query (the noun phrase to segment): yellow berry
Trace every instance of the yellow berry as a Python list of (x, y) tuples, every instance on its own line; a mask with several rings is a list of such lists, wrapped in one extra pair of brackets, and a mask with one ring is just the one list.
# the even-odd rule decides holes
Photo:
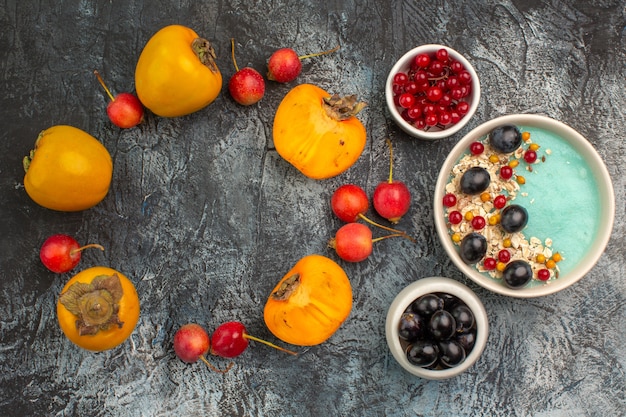
[(529, 145), (529, 149), (533, 151), (537, 151), (540, 147), (538, 144), (534, 143), (533, 143)]
[(500, 215), (497, 213), (489, 217), (488, 221), (489, 225), (491, 225), (493, 226), (498, 224), (500, 220)]
[(547, 261), (546, 262), (545, 264), (548, 269), (554, 269), (556, 266), (556, 262), (553, 260), (551, 259)]
[(490, 200), (491, 198), (491, 197), (489, 192), (483, 192), (480, 196), (481, 201), (486, 202)]
[(529, 141), (531, 136), (530, 133), (531, 132), (524, 131), (526, 132), (522, 132), (522, 136), (521, 136), (523, 141), (525, 142)]
[(498, 262), (496, 266), (496, 269), (501, 272), (505, 270), (506, 264), (503, 262)]
[(474, 214), (470, 211), (466, 212), (464, 216), (465, 220), (470, 221), (474, 218)]
[(493, 163), (498, 163), (499, 161), (499, 159), (497, 155), (492, 154), (492, 155), (489, 156), (489, 161)]
[(518, 176), (517, 175), (516, 180), (518, 183), (519, 184), (525, 184), (526, 181), (524, 177), (522, 176)]
[(546, 257), (542, 254), (538, 254), (536, 257), (536, 262), (542, 264), (546, 261)]
[(511, 168), (514, 168), (518, 166), (519, 164), (519, 160), (515, 159), (511, 160), (508, 164)]
[(453, 242), (455, 242), (457, 243), (461, 241), (461, 237), (459, 233), (454, 233), (451, 237)]
[(505, 238), (502, 243), (503, 247), (506, 248), (510, 248), (512, 245), (511, 239), (509, 238)]
[(556, 253), (552, 256), (552, 260), (555, 262), (560, 262), (562, 260), (562, 256), (558, 252)]

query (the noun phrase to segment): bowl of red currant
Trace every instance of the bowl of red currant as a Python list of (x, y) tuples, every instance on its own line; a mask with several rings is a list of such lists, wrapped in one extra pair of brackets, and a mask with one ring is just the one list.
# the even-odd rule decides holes
[(405, 53), (393, 66), (387, 78), (385, 90), (387, 107), (396, 124), (407, 134), (420, 139), (433, 140), (449, 137), (464, 127), (475, 113), (480, 99), (480, 84), (476, 71), (463, 55), (451, 48), (436, 44), (429, 44), (417, 47)]
[(415, 375), (427, 379), (440, 380), (454, 377), (468, 370), (480, 357), (487, 343), (489, 327), (486, 311), (481, 301), (471, 289), (456, 280), (443, 277), (429, 277), (417, 280), (400, 291), (391, 304), (386, 317), (386, 337), (389, 348), (393, 356), (403, 369)]

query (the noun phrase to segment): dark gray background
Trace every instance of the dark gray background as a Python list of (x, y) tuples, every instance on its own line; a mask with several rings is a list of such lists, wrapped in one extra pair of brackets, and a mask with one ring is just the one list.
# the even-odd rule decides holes
[[(0, 254), (0, 415), (75, 416), (433, 416), (624, 416), (626, 352), (625, 209), (626, 68), (625, 1), (384, 1), (21, 1), (8, 0), (0, 5), (0, 123)], [(615, 229), (608, 247), (596, 267), (579, 283), (557, 295), (523, 301), (493, 294), (467, 281), (447, 258), (433, 229), (432, 196), (439, 166), (458, 139), (478, 124), (502, 114), (541, 113), (565, 122), (586, 136), (605, 160), (613, 179), (617, 204)], [(186, 25), (213, 41), (225, 81), (235, 72), (230, 57), (230, 37), (236, 38), (238, 66), (251, 65), (264, 74), (266, 60), (275, 49), (289, 46), (304, 55), (342, 44), (337, 54), (306, 60), (299, 82), (309, 82), (338, 94), (356, 94), (370, 104), (359, 116), (368, 130), (368, 145), (357, 164), (341, 176), (321, 182), (307, 179), (275, 154), (271, 137), (272, 117), (282, 97), (294, 85), (269, 84), (262, 102), (246, 109), (230, 99), (226, 87), (210, 107), (183, 118), (165, 119), (149, 115), (142, 126), (124, 131), (113, 127), (104, 112), (108, 100), (92, 73), (98, 68), (114, 92), (134, 90), (134, 66), (145, 42), (160, 28), (173, 22)], [(407, 182), (414, 196), (410, 212), (399, 225), (418, 239), (417, 245), (402, 239), (379, 242), (367, 262), (343, 264), (354, 288), (354, 307), (348, 321), (329, 341), (292, 357), (258, 344), (249, 347), (225, 376), (210, 371), (203, 364), (186, 365), (174, 356), (171, 343), (174, 331), (185, 322), (198, 322), (211, 329), (227, 320), (241, 320), (252, 334), (275, 341), (262, 322), (263, 304), (276, 282), (302, 256), (316, 252), (337, 259), (325, 244), (342, 223), (331, 215), (328, 199), (339, 185), (353, 181), (371, 193), (378, 182), (387, 178), (388, 154), (384, 139), (390, 136), (395, 146), (395, 177)], [(458, 378), (439, 382), (419, 379), (403, 371), (390, 356), (383, 336), (386, 309), (398, 291), (413, 280), (432, 275), (448, 276), (468, 284), (484, 302), (492, 325), (487, 350), (475, 366)], [(97, 354), (81, 351), (64, 338), (56, 323), (55, 306), (58, 293), (71, 274), (54, 275), (40, 264), (37, 251), (45, 238), (54, 233), (70, 233), (82, 243), (99, 242), (107, 251), (87, 251), (78, 270), (100, 263), (120, 270), (135, 282), (143, 305), (140, 321), (130, 340), (115, 350)], [(408, 138), (391, 121), (384, 106), (384, 83), (393, 62), (407, 50), (422, 43), (445, 43), (467, 56), (480, 75), (483, 95), (476, 115), (459, 134), (434, 144)], [(21, 162), (41, 130), (56, 124), (72, 124), (99, 138), (113, 155), (114, 176), (110, 193), (99, 206), (81, 213), (57, 213), (35, 205), (24, 192)], [(227, 362), (213, 357), (217, 367)]]

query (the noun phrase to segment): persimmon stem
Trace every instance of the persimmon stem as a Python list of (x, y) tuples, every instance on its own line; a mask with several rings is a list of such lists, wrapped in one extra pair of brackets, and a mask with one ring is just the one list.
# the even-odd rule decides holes
[(91, 248), (96, 248), (102, 250), (100, 251), (104, 251), (105, 250), (103, 246), (98, 244), (88, 244), (76, 249), (71, 250), (70, 253), (71, 254), (75, 254), (75, 253), (83, 251), (84, 249)]
[(387, 137), (386, 142), (389, 148), (390, 158), (390, 162), (389, 177), (388, 182), (390, 185), (393, 181), (393, 149), (391, 141), (390, 141)]
[(213, 365), (206, 359), (204, 355), (201, 355), (200, 358), (210, 369), (216, 372), (221, 373), (225, 373), (229, 371), (232, 367), (233, 366), (233, 362), (230, 362), (228, 366), (223, 370), (219, 369)]
[(235, 55), (235, 45), (234, 38), (231, 38), (231, 55), (232, 59), (236, 72), (240, 71), (239, 70), (236, 60)]
[(296, 352), (283, 348), (272, 343), (256, 337), (245, 333), (243, 335), (244, 338), (258, 342), (262, 343), (266, 345), (292, 355), (297, 356), (297, 352)]
[(336, 51), (340, 48), (340, 45), (337, 45), (337, 46), (329, 50), (324, 51), (310, 54), (299, 56), (298, 59), (301, 60), (309, 58), (315, 57), (332, 53)]
[(97, 70), (94, 70), (94, 73), (97, 78), (97, 79), (104, 89), (111, 101), (115, 101), (115, 99), (111, 92), (105, 84), (103, 79)]
[(370, 224), (388, 231), (403, 235), (405, 237), (414, 243), (416, 242), (415, 239), (408, 235), (406, 232), (386, 226), (378, 223), (368, 218), (364, 215), (361, 213), (359, 213), (358, 217)]
[(396, 234), (392, 234), (372, 239), (373, 244), (374, 243), (385, 239), (396, 237), (406, 237), (407, 235), (403, 233), (394, 233)]

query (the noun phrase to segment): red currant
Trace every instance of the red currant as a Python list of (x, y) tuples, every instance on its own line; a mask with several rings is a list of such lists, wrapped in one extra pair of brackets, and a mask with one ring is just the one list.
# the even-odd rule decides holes
[(394, 83), (398, 85), (403, 85), (408, 82), (409, 78), (407, 74), (402, 72), (398, 72), (400, 73), (395, 74), (393, 80)]
[(484, 259), (483, 263), (483, 267), (487, 270), (492, 270), (496, 268), (497, 264), (497, 260), (491, 257), (488, 257)]
[(444, 69), (444, 67), (443, 63), (437, 60), (433, 60), (428, 67), (429, 72), (433, 75), (437, 76), (443, 73)]
[(406, 110), (407, 117), (412, 120), (416, 119), (422, 115), (422, 107), (417, 104)]
[(462, 219), (463, 221), (463, 216), (461, 213), (461, 212), (455, 210), (455, 211), (450, 212), (448, 218), (450, 223), (455, 225), (461, 223)]
[(450, 71), (451, 69), (452, 73), (457, 74), (464, 70), (464, 67), (462, 63), (458, 61), (452, 61), (450, 64)]
[(462, 84), (470, 84), (472, 78), (470, 73), (466, 70), (462, 70), (458, 75), (459, 82)]
[(511, 256), (510, 252), (506, 249), (503, 249), (499, 251), (497, 256), (499, 261), (506, 264), (507, 263), (510, 261), (511, 257)]
[(457, 199), (455, 195), (451, 193), (447, 193), (443, 198), (443, 205), (447, 207), (452, 207), (456, 205), (457, 201)]
[(438, 50), (437, 49), (436, 56), (437, 60), (441, 61), (443, 63), (447, 63), (449, 59), (449, 55), (447, 50), (443, 48), (442, 48)]
[(420, 54), (416, 56), (414, 61), (415, 61), (416, 66), (420, 68), (424, 68), (428, 67), (431, 61), (430, 55), (426, 54)]
[(476, 230), (480, 230), (484, 228), (486, 224), (485, 218), (482, 216), (474, 216), (471, 221), (471, 223), (472, 227)]
[(438, 117), (436, 113), (431, 113), (426, 115), (425, 120), (426, 125), (432, 127), (432, 126), (436, 126), (438, 122)]
[(501, 167), (500, 171), (500, 175), (503, 179), (507, 180), (511, 178), (513, 175), (513, 170), (509, 165), (505, 165)]
[(455, 76), (449, 76), (445, 82), (447, 88), (450, 89), (456, 88), (459, 87), (459, 81), (457, 77)]
[(404, 92), (414, 95), (418, 93), (420, 91), (419, 84), (414, 81), (408, 81), (404, 86)]
[(549, 270), (544, 268), (537, 271), (537, 278), (542, 281), (546, 281), (549, 280), (550, 276), (550, 272)]
[(499, 195), (495, 197), (493, 201), (494, 206), (496, 209), (500, 209), (504, 208), (507, 202), (507, 198), (503, 195)]
[(428, 74), (423, 70), (419, 70), (421, 71), (418, 71), (414, 74), (413, 79), (417, 84), (422, 84), (426, 82), (428, 82)]
[(415, 98), (412, 94), (408, 93), (404, 93), (400, 95), (398, 102), (400, 106), (407, 109), (413, 106), (415, 102)]
[(529, 149), (525, 151), (524, 156), (524, 160), (528, 163), (534, 163), (537, 159), (537, 153), (534, 151), (530, 149)]
[(455, 124), (459, 122), (462, 118), (462, 117), (458, 112), (454, 111), (452, 111), (451, 114), (451, 120), (452, 124)]
[(456, 109), (459, 113), (460, 115), (464, 115), (468, 113), (469, 111), (469, 104), (466, 102), (462, 101), (458, 103), (457, 104)]
[(437, 87), (432, 87), (427, 90), (427, 98), (432, 102), (438, 102), (442, 97), (443, 93), (441, 88)]
[(469, 148), (471, 153), (474, 155), (479, 155), (483, 153), (484, 151), (484, 145), (480, 142), (476, 141), (471, 143)]
[(441, 111), (439, 114), (438, 119), (438, 123), (444, 126), (451, 124), (451, 122), (452, 118), (450, 113), (446, 111)]

